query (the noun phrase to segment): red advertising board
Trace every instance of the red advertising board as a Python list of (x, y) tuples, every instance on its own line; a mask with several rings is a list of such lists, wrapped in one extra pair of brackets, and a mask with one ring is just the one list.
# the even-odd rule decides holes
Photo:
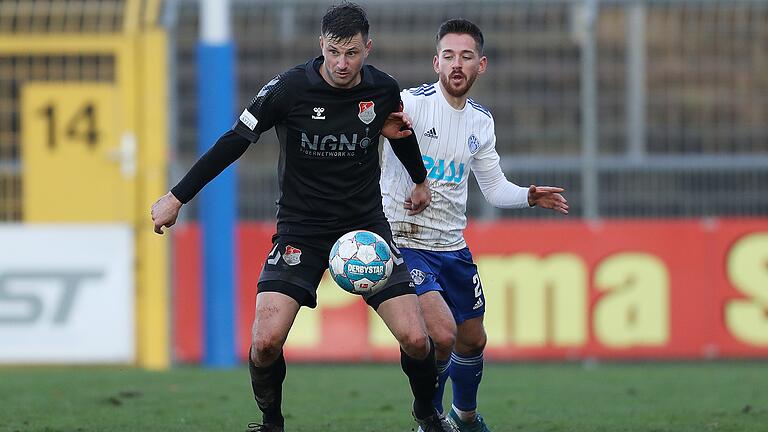
[[(768, 357), (768, 219), (708, 219), (657, 221), (615, 220), (589, 224), (581, 221), (471, 223), (465, 233), (480, 273), (486, 298), (487, 358), (501, 360), (524, 359), (689, 359), (719, 357)], [(286, 346), (286, 357), (296, 361), (335, 361), (394, 360), (398, 358), (397, 344), (377, 317), (358, 297), (342, 291), (326, 276), (318, 290), (319, 308), (300, 312)], [(201, 358), (200, 280), (199, 234), (194, 224), (174, 228), (174, 349), (177, 360), (193, 363)], [(270, 249), (274, 225), (269, 223), (246, 223), (239, 225), (239, 258), (237, 324), (240, 356), (246, 359), (259, 270)]]

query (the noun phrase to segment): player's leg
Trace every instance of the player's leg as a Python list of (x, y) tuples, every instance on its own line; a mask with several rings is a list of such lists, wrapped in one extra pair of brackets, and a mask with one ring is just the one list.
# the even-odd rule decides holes
[(414, 405), (414, 413), (417, 418), (424, 418), (433, 414), (432, 401), (437, 377), (434, 354), (434, 346), (427, 333), (426, 327), (421, 315), (416, 295), (411, 290), (410, 294), (402, 295), (387, 299), (378, 305), (374, 305), (375, 310), (390, 330), (400, 345), (401, 351), (401, 366), (408, 377), (415, 400)]
[(282, 349), (290, 329), (301, 306), (316, 307), (316, 288), (327, 265), (327, 255), (330, 248), (328, 241), (299, 239), (276, 236), (272, 250), (266, 260), (259, 279), (256, 306), (249, 359), (249, 369), (254, 396), (263, 415), (262, 425), (252, 425), (254, 431), (282, 431), (284, 420), (281, 410), (282, 387), (286, 374), (286, 365)]
[(443, 398), (445, 385), (448, 378), (452, 352), (456, 341), (457, 328), (453, 316), (440, 291), (428, 291), (419, 295), (419, 300), (425, 321), (428, 333), (435, 343), (435, 352), (438, 377), (438, 387), (432, 404), (438, 412), (443, 413)]
[(477, 414), (477, 396), (483, 373), (483, 352), (487, 341), (487, 337), (483, 324), (483, 315), (463, 321), (458, 326), (457, 341), (454, 349), (450, 371), (454, 394), (453, 403), (453, 414), (465, 425), (477, 424), (477, 428), (464, 428), (461, 430), (474, 430), (483, 431), (484, 422)]
[[(282, 387), (286, 374), (286, 365), (282, 350), (288, 334), (300, 307), (299, 303), (294, 299), (280, 292), (267, 291), (258, 293), (254, 322), (252, 328), (252, 339), (249, 360), (249, 370), (253, 392), (259, 408), (263, 414), (262, 422), (266, 425), (282, 426), (285, 422), (281, 412), (282, 392)], [(260, 290), (271, 283), (266, 281), (260, 286)], [(275, 284), (280, 282), (270, 282)]]
[(483, 323), (485, 308), (485, 299), (477, 269), (467, 248), (466, 248), (459, 251), (453, 252), (451, 258), (443, 266), (443, 270), (440, 275), (440, 282), (444, 289), (445, 296), (457, 323), (457, 338), (449, 370), (453, 391), (453, 406), (449, 416), (459, 427), (460, 431), (488, 431), (481, 417), (476, 415), (478, 389), (483, 375), (483, 352), (487, 340)]
[(433, 400), (433, 405), (440, 413), (444, 412), (442, 402), (445, 384), (448, 377), (448, 368), (456, 336), (456, 325), (452, 314), (442, 295), (442, 288), (438, 282), (438, 275), (442, 262), (440, 253), (415, 249), (404, 248), (400, 250), (410, 271), (411, 279), (413, 280), (428, 332), (435, 345), (437, 372), (438, 370), (438, 387)]
[(385, 287), (375, 294), (364, 296), (365, 301), (377, 312), (399, 343), (401, 350), (401, 366), (408, 379), (414, 398), (413, 413), (422, 430), (427, 431), (444, 431), (449, 432), (453, 430), (451, 424), (433, 408), (432, 401), (436, 390), (437, 374), (434, 345), (428, 334), (410, 274), (400, 251), (394, 244), (388, 224), (384, 218), (365, 228), (378, 234), (390, 244), (393, 254), (393, 269)]
[(392, 287), (395, 293), (411, 290), (411, 294), (398, 294), (379, 303), (375, 300), (367, 300), (374, 308), (396, 338), (401, 346), (401, 366), (408, 378), (414, 398), (413, 413), (419, 423), (419, 431), (446, 432), (454, 431), (453, 426), (432, 406), (437, 380), (437, 371), (435, 361), (435, 352), (434, 345), (426, 332), (426, 325), (422, 317), (418, 299), (409, 283), (401, 283)]

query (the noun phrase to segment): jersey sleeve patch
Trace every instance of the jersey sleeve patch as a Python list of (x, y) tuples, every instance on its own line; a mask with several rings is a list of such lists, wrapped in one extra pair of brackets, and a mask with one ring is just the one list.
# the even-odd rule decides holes
[(248, 109), (245, 109), (240, 116), (239, 119), (242, 123), (252, 131), (254, 131), (256, 126), (258, 122), (254, 115), (249, 112)]

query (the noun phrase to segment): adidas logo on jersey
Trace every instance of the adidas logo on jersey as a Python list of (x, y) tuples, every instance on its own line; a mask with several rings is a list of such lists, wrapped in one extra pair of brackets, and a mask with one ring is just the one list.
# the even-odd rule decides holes
[(434, 127), (424, 133), (424, 137), (425, 136), (429, 138), (437, 139), (438, 137), (438, 136)]
[(484, 304), (484, 302), (482, 298), (478, 298), (477, 302), (475, 304), (472, 309), (475, 310), (476, 310), (483, 306)]

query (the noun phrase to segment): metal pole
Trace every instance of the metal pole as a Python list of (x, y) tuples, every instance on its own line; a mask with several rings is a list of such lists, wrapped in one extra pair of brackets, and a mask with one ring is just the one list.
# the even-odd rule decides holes
[(634, 163), (641, 163), (646, 156), (646, 117), (645, 113), (646, 103), (646, 74), (645, 24), (646, 9), (645, 5), (638, 2), (627, 6), (627, 19), (628, 23), (626, 44), (627, 54), (626, 87), (627, 91), (626, 100), (626, 127), (627, 157)]
[[(234, 166), (224, 171), (203, 190), (201, 198), (200, 219), (202, 228), (203, 274), (204, 281), (203, 294), (204, 347), (203, 364), (210, 367), (230, 367), (236, 364), (235, 345), (235, 276), (236, 272), (235, 241), (235, 228), (237, 213), (236, 171)], [(198, 61), (198, 151), (202, 155), (213, 145), (220, 136), (232, 126), (234, 119), (235, 87), (235, 48), (230, 35), (230, 0), (201, 0), (200, 11), (201, 33), (197, 49)]]
[(582, 167), (581, 171), (582, 181), (583, 204), (584, 208), (583, 215), (584, 219), (595, 219), (599, 218), (598, 201), (598, 179), (597, 162), (598, 140), (597, 105), (597, 84), (596, 61), (597, 54), (596, 27), (598, 8), (598, 0), (584, 0), (582, 15), (583, 35), (581, 43), (581, 100), (582, 122), (581, 128), (582, 150)]

